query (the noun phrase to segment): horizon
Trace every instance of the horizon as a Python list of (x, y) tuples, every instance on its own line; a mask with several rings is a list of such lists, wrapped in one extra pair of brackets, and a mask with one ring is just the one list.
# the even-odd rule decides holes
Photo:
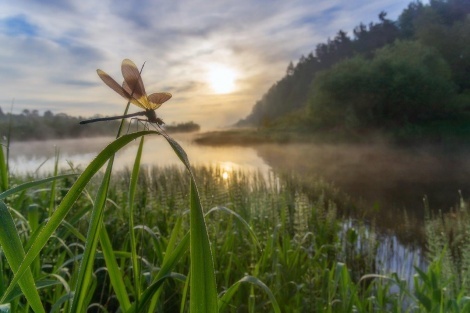
[[(132, 59), (139, 68), (146, 61), (142, 76), (148, 94), (155, 92), (169, 92), (174, 95), (156, 113), (168, 124), (193, 121), (206, 130), (230, 126), (248, 115), (254, 105), (270, 87), (283, 77), (290, 62), (296, 64), (300, 57), (314, 51), (315, 47), (333, 37), (341, 29), (351, 36), (353, 28), (361, 23), (377, 22), (379, 12), (386, 11), (388, 19), (395, 20), (411, 1), (396, 2), (390, 0), (370, 2), (364, 1), (343, 2), (298, 0), (292, 2), (274, 1), (238, 1), (234, 3), (226, 1), (215, 3), (204, 1), (159, 2), (140, 1), (136, 4), (122, 1), (115, 4), (71, 1), (65, 2), (50, 0), (46, 2), (33, 1), (4, 3), (0, 4), (0, 38), (2, 43), (1, 92), (0, 106), (6, 114), (14, 100), (13, 114), (36, 110), (42, 115), (47, 111), (75, 116), (91, 117), (97, 115), (110, 116), (122, 114), (127, 102), (104, 84), (96, 73), (96, 69), (102, 69), (117, 81), (122, 82), (121, 63), (124, 58)], [(134, 107), (129, 112), (135, 112), (142, 109)]]

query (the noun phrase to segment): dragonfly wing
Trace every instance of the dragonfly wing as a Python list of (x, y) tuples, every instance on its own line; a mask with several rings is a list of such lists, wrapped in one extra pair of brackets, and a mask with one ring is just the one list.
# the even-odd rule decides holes
[[(122, 63), (122, 67), (121, 67), (123, 78), (124, 76), (124, 82), (123, 87), (128, 93), (133, 95), (133, 98), (137, 100), (142, 106), (146, 102), (142, 100), (146, 98), (146, 95), (144, 85), (139, 71), (136, 66), (132, 61), (128, 59), (124, 59)], [(151, 108), (142, 107), (145, 109), (149, 109)]]
[[(130, 102), (139, 107), (146, 110), (148, 109), (147, 106), (144, 101), (145, 98), (143, 97), (137, 99), (133, 93), (132, 99), (131, 97), (127, 98), (130, 99)], [(131, 95), (132, 91), (128, 84), (124, 80), (122, 88)]]
[(170, 93), (163, 92), (161, 93), (154, 93), (148, 96), (148, 101), (150, 108), (150, 109), (154, 110), (158, 108), (165, 102), (169, 100), (172, 96), (172, 94)]
[(110, 76), (102, 70), (98, 69), (97, 72), (99, 76), (106, 85), (108, 86), (123, 97), (127, 99), (130, 99), (130, 94), (122, 87)]

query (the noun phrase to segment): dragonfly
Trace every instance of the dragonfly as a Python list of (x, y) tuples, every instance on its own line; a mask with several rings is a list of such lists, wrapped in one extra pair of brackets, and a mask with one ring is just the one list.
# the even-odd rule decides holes
[(167, 101), (172, 97), (172, 93), (163, 92), (153, 93), (149, 95), (146, 94), (144, 85), (139, 71), (134, 62), (128, 59), (124, 59), (121, 66), (121, 69), (124, 80), (122, 86), (118, 83), (110, 76), (102, 70), (98, 69), (97, 72), (99, 76), (107, 86), (126, 99), (135, 105), (145, 110), (140, 112), (118, 116), (92, 119), (81, 121), (80, 124), (86, 124), (95, 122), (121, 119), (140, 116), (145, 116), (148, 122), (154, 123), (161, 127), (164, 123), (163, 120), (156, 115), (155, 110), (159, 108), (163, 103)]

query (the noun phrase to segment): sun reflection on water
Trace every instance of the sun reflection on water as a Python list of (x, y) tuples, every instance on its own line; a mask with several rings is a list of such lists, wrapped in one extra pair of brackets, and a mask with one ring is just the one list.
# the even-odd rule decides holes
[[(115, 139), (111, 138), (87, 138), (83, 139), (53, 140), (40, 142), (21, 142), (13, 143), (11, 147), (10, 169), (16, 174), (34, 172), (40, 168), (40, 173), (50, 173), (54, 167), (54, 155), (55, 147), (60, 147), (59, 167), (65, 169), (69, 168), (67, 161), (72, 162), (83, 169), (105, 147)], [(270, 171), (270, 166), (266, 164), (262, 158), (258, 156), (255, 149), (246, 147), (209, 147), (193, 144), (191, 135), (175, 134), (174, 137), (185, 150), (193, 166), (216, 166), (220, 168), (220, 179), (229, 180), (233, 175), (234, 171), (260, 171), (266, 174)], [(183, 166), (170, 146), (159, 136), (151, 136), (146, 139), (141, 162), (142, 166)], [(115, 170), (119, 170), (132, 167), (139, 141), (131, 142), (131, 143), (117, 153), (114, 166)]]
[(232, 162), (222, 162), (218, 165), (220, 165), (221, 171), (221, 176), (223, 180), (228, 180), (232, 175), (233, 169), (234, 167)]

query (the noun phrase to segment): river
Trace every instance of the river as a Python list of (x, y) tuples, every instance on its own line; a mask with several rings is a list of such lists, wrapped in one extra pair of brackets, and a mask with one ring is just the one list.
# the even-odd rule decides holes
[[(17, 142), (11, 144), (10, 153), (10, 168), (13, 173), (22, 174), (34, 172), (51, 173), (54, 167), (54, 157), (56, 149), (60, 150), (60, 168), (67, 168), (70, 161), (75, 166), (84, 167), (108, 144), (114, 140), (110, 137), (93, 138), (55, 140), (32, 142)], [(182, 134), (177, 134), (172, 137), (185, 149), (192, 165), (204, 165), (213, 164), (229, 169), (245, 169), (254, 170), (258, 169), (265, 172), (269, 171), (270, 167), (257, 153), (254, 149), (241, 147), (206, 147), (192, 143), (192, 135)], [(160, 166), (181, 165), (181, 163), (167, 142), (161, 136), (148, 136), (146, 139), (141, 164), (150, 166), (155, 165)], [(116, 155), (114, 168), (118, 170), (128, 167), (132, 168), (139, 141), (134, 141), (129, 144)]]
[[(384, 144), (365, 145), (331, 144), (314, 145), (310, 144), (267, 144), (250, 147), (227, 146), (219, 147), (200, 146), (192, 142), (192, 135), (178, 134), (174, 137), (186, 151), (190, 160), (193, 165), (217, 165), (229, 172), (233, 170), (242, 170), (293, 174), (305, 180), (324, 181), (348, 196), (355, 207), (361, 210), (371, 210), (377, 212), (375, 225), (384, 233), (390, 234), (386, 242), (393, 242), (398, 252), (404, 254), (410, 252), (401, 245), (411, 238), (417, 238), (416, 234), (422, 229), (425, 207), (422, 199), (426, 196), (431, 212), (448, 211), (459, 204), (460, 196), (467, 197), (470, 193), (470, 149), (452, 149), (433, 146), (414, 148), (391, 147)], [(60, 153), (60, 168), (66, 168), (71, 165), (83, 169), (113, 138), (87, 138), (85, 139), (53, 140), (42, 142), (22, 142), (12, 143), (10, 150), (10, 168), (13, 173), (20, 174), (39, 172), (43, 174), (50, 174), (54, 167), (54, 156), (57, 149)], [(146, 137), (142, 161), (143, 165), (169, 166), (181, 163), (167, 142), (159, 136)], [(115, 169), (131, 168), (134, 161), (138, 140), (127, 146), (116, 155)], [(408, 266), (412, 265), (415, 252), (394, 263)], [(365, 215), (360, 212), (352, 218), (359, 219)], [(403, 228), (406, 223), (408, 228)]]
[[(250, 147), (228, 146), (215, 147), (197, 145), (192, 142), (193, 135), (177, 134), (173, 137), (182, 145), (193, 165), (217, 165), (228, 170), (259, 170), (266, 173), (272, 170), (293, 173), (305, 178), (322, 179), (338, 188), (363, 205), (380, 209), (394, 210), (393, 214), (405, 209), (420, 220), (424, 215), (423, 197), (427, 197), (430, 208), (434, 211), (447, 211), (460, 202), (460, 194), (467, 198), (470, 193), (470, 149), (452, 149), (430, 146), (415, 148), (405, 148), (393, 147), (382, 144), (367, 145), (329, 144), (314, 145), (310, 144), (268, 144)], [(10, 169), (12, 173), (21, 174), (36, 172), (51, 173), (54, 167), (54, 156), (57, 148), (60, 154), (60, 168), (67, 168), (70, 164), (83, 168), (113, 139), (108, 137), (95, 138), (56, 140), (36, 142), (13, 142), (10, 148)], [(167, 166), (181, 163), (166, 141), (158, 136), (148, 136), (146, 140), (142, 161), (142, 165), (152, 165)], [(117, 154), (115, 164), (116, 169), (133, 166), (138, 140), (131, 143)]]

